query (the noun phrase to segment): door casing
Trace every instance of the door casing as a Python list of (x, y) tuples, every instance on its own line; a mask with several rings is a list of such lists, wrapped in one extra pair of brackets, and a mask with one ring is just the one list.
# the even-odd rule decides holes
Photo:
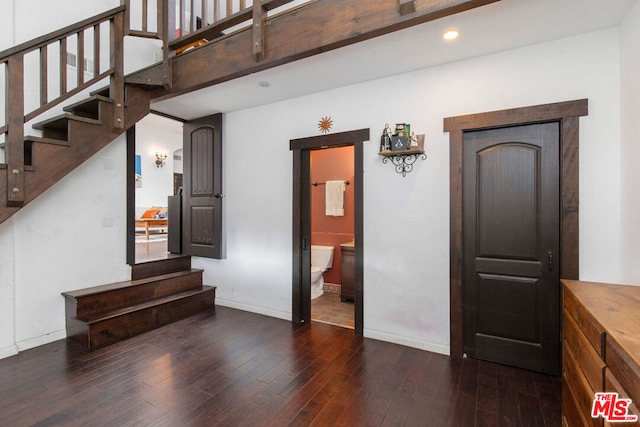
[(355, 280), (355, 333), (358, 337), (363, 335), (363, 150), (364, 142), (369, 140), (369, 128), (351, 131), (291, 140), (290, 147), (293, 153), (293, 204), (292, 221), (293, 225), (292, 236), (292, 321), (294, 325), (309, 323), (311, 319), (310, 276), (310, 225), (311, 221), (310, 204), (311, 185), (310, 180), (310, 150), (354, 145), (354, 194)]
[(463, 204), (462, 183), (463, 133), (467, 131), (548, 122), (559, 122), (560, 128), (560, 278), (579, 280), (579, 225), (578, 220), (579, 186), (579, 117), (588, 115), (588, 99), (571, 101), (444, 118), (444, 131), (450, 133), (450, 355), (454, 357), (463, 357), (463, 322), (462, 303), (463, 271), (464, 260), (463, 253)]

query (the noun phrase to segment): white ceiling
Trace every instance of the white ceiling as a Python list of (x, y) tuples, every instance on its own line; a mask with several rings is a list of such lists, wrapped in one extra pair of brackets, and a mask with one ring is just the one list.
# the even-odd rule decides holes
[[(312, 57), (152, 104), (152, 109), (185, 119), (190, 119), (219, 112), (230, 112), (319, 92), (392, 75), (430, 67), (588, 32), (617, 27), (637, 0), (504, 0), (485, 6)], [(449, 27), (460, 30), (460, 37), (452, 42), (443, 41), (442, 35)], [(258, 85), (262, 80), (270, 83), (266, 88)]]

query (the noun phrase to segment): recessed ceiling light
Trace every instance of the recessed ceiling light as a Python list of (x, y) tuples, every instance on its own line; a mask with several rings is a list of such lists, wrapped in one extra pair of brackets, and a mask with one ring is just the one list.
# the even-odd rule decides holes
[(258, 85), (261, 87), (264, 87), (265, 88), (270, 86), (270, 83), (266, 81), (260, 81), (259, 83), (258, 81)]
[(457, 30), (453, 29), (449, 30), (447, 30), (443, 35), (443, 39), (447, 40), (449, 41), (454, 40), (459, 37), (459, 33)]

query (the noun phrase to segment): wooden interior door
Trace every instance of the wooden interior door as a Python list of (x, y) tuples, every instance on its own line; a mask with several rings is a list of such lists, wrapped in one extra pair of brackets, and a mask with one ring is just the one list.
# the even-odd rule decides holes
[(463, 138), (463, 242), (464, 264), (463, 289), (463, 349), (467, 356), (551, 374), (559, 375), (561, 363), (559, 258), (560, 236), (559, 122), (465, 132)]
[(218, 259), (222, 258), (222, 121), (222, 114), (217, 114), (184, 123), (183, 132), (183, 167), (183, 250), (184, 254)]

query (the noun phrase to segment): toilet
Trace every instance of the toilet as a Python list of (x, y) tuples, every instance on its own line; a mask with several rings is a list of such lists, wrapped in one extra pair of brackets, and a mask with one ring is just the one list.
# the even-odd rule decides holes
[(330, 246), (311, 245), (311, 299), (317, 298), (323, 294), (324, 281), (323, 274), (325, 271), (332, 267), (334, 247)]

